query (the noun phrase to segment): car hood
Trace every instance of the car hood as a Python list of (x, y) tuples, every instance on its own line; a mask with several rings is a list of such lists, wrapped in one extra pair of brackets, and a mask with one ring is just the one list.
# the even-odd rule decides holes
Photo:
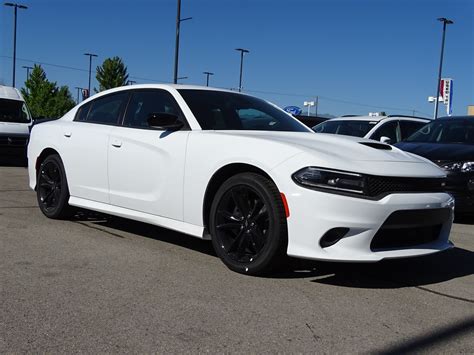
[(265, 145), (254, 142), (248, 144), (254, 143), (256, 147), (272, 149), (272, 144), (285, 145), (285, 150), (294, 152), (294, 155), (305, 152), (304, 164), (357, 172), (377, 175), (400, 176), (442, 176), (446, 175), (438, 166), (423, 158), (403, 151), (395, 147), (375, 141), (362, 138), (317, 133), (250, 131), (215, 131), (216, 134), (245, 138), (253, 140), (265, 141)]
[(448, 144), (430, 143), (402, 142), (395, 145), (400, 149), (419, 155), (433, 161), (474, 161), (474, 145), (460, 144)]

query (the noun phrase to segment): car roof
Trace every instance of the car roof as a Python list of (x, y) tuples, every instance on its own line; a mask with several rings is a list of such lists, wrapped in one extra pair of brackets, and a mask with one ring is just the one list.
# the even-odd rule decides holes
[(359, 121), (378, 122), (390, 118), (397, 118), (411, 120), (422, 120), (427, 122), (431, 120), (432, 119), (421, 117), (410, 116), (398, 115), (389, 115), (385, 116), (344, 116), (331, 119), (331, 121)]
[(24, 100), (21, 94), (16, 88), (7, 86), (0, 85), (0, 99), (7, 99), (11, 100), (24, 101)]
[(439, 120), (444, 120), (442, 121), (448, 120), (446, 121), (453, 120), (467, 120), (474, 121), (474, 116), (446, 116), (436, 119)]

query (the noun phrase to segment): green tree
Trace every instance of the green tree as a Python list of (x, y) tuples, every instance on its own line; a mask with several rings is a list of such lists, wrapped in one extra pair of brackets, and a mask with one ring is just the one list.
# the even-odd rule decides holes
[(101, 91), (121, 86), (126, 85), (128, 79), (127, 68), (124, 64), (121, 58), (116, 56), (114, 57), (105, 59), (101, 66), (98, 66), (96, 70), (97, 71), (96, 78), (99, 84), (99, 91)]
[(29, 108), (32, 113), (33, 117), (40, 117), (57, 118), (62, 116), (76, 105), (67, 86), (58, 87), (56, 82), (51, 82), (47, 79), (46, 74), (40, 65), (34, 65), (34, 67), (29, 78), (25, 83), (25, 88), (22, 88), (21, 91)]

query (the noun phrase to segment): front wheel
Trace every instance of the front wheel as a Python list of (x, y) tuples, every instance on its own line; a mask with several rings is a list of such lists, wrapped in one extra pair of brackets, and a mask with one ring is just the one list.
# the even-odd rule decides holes
[(230, 178), (224, 182), (217, 192), (211, 207), (210, 222), (210, 228), (214, 248), (217, 254), (230, 269), (240, 273), (256, 275), (269, 272), (279, 265), (286, 255), (287, 239), (287, 226), (285, 212), (280, 193), (274, 183), (264, 176), (253, 173), (241, 173)]
[(68, 205), (69, 193), (66, 176), (63, 164), (59, 155), (54, 154), (47, 157), (42, 163), (38, 172), (37, 181), (37, 198), (39, 207), (43, 214), (49, 218), (56, 219), (61, 219), (71, 217), (74, 213), (72, 207)]

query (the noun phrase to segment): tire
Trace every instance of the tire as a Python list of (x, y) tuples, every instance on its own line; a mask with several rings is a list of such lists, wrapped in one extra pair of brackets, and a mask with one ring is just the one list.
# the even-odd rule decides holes
[(254, 275), (260, 275), (268, 273), (280, 266), (286, 257), (287, 237), (287, 225), (285, 211), (280, 193), (274, 183), (262, 175), (251, 173), (240, 173), (226, 180), (218, 190), (212, 204), (210, 214), (210, 228), (213, 246), (217, 254), (228, 268), (239, 273)]
[(36, 190), (37, 194), (37, 199), (40, 209), (45, 216), (52, 219), (64, 219), (74, 216), (74, 209), (68, 204), (69, 196), (70, 198), (65, 171), (61, 158), (56, 154), (48, 156), (41, 164), (40, 168), (37, 175), (37, 186)]

